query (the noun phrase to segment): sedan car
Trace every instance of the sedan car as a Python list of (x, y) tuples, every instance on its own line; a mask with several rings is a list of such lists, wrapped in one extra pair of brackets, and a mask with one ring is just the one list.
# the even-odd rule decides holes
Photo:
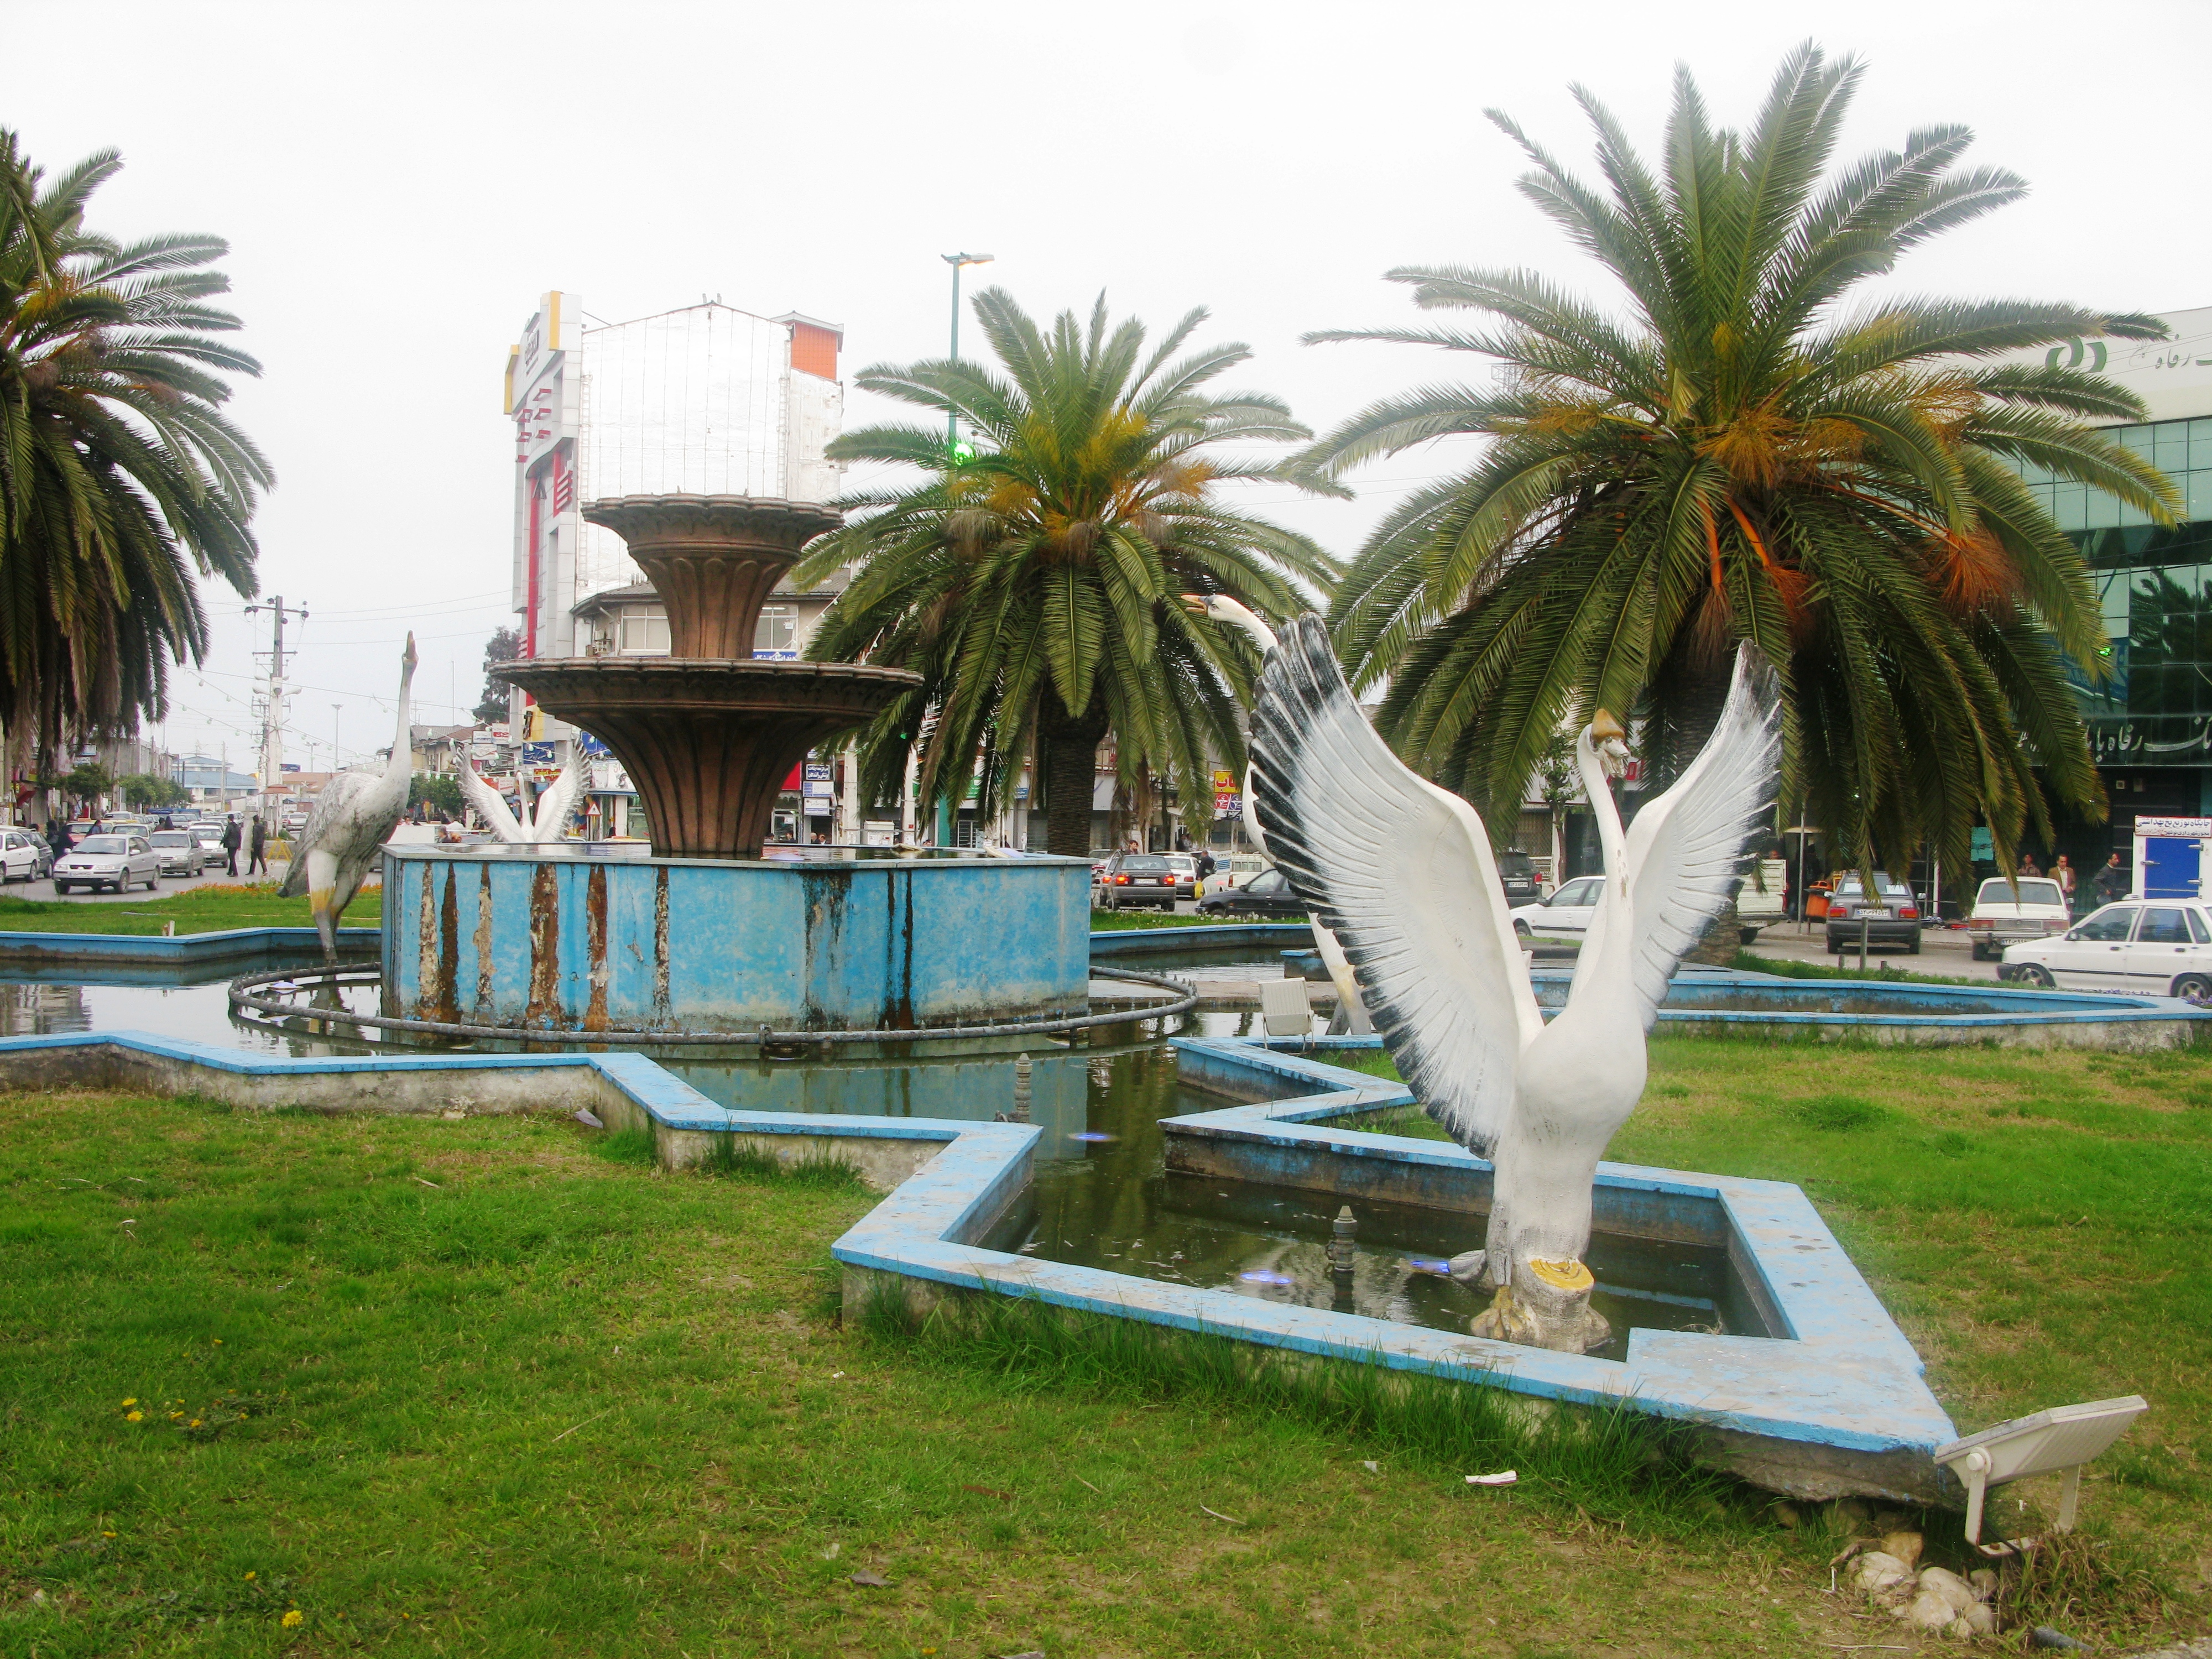
[(228, 864), (228, 854), (222, 839), (227, 826), (222, 820), (204, 820), (192, 823), (186, 827), (204, 848), (211, 850), (213, 862)]
[(2071, 912), (2057, 881), (2023, 877), (2015, 883), (1995, 877), (1981, 883), (1971, 915), (1964, 926), (1971, 939), (1973, 959), (1982, 962), (1996, 958), (2011, 944), (2030, 942), (2069, 931), (2072, 925)]
[(1502, 888), (1509, 905), (1528, 904), (1543, 897), (1541, 877), (1528, 854), (1517, 849), (1508, 849), (1495, 855)]
[(2180, 998), (2201, 1005), (2212, 1004), (2212, 915), (2203, 904), (2187, 901), (2129, 901), (2106, 905), (2062, 935), (2004, 948), (1998, 976), (2037, 987), (2107, 990)]
[(1306, 907), (1279, 869), (1270, 867), (1249, 877), (1236, 887), (1211, 890), (1197, 902), (1200, 913), (1210, 915), (1254, 915), (1298, 921), (1306, 916)]
[(68, 893), (80, 885), (96, 890), (105, 886), (122, 894), (131, 884), (142, 884), (149, 890), (158, 890), (161, 873), (160, 860), (144, 836), (117, 833), (88, 836), (57, 862), (53, 873), (56, 893)]
[(1237, 887), (1269, 867), (1265, 859), (1256, 853), (1224, 854), (1218, 859), (1214, 873), (1206, 878), (1209, 892)]
[(213, 854), (189, 830), (155, 830), (148, 839), (160, 860), (162, 876), (193, 877), (213, 866), (224, 862), (219, 848)]
[(44, 876), (51, 870), (52, 861), (50, 849), (42, 838), (25, 830), (9, 830), (0, 833), (0, 880), (28, 882)]
[(1863, 939), (1869, 946), (1901, 946), (1905, 954), (1918, 954), (1921, 949), (1921, 917), (1915, 896), (1903, 884), (1884, 872), (1875, 872), (1875, 890), (1869, 896), (1856, 872), (1837, 876), (1831, 894), (1826, 924), (1826, 950), (1840, 957)]
[(1605, 878), (1601, 876), (1587, 876), (1569, 880), (1542, 902), (1517, 906), (1510, 912), (1516, 934), (1526, 939), (1537, 937), (1581, 940), (1587, 936), (1593, 914), (1601, 894)]
[(1177, 878), (1176, 890), (1178, 898), (1195, 898), (1200, 880), (1196, 854), (1182, 853), (1164, 854)]
[(1099, 903), (1109, 910), (1145, 904), (1171, 911), (1178, 896), (1178, 874), (1165, 854), (1115, 854), (1098, 880)]

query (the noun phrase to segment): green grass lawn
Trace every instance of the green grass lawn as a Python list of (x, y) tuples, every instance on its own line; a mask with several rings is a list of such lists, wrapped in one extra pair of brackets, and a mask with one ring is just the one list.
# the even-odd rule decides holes
[[(984, 1656), (1807, 1654), (1910, 1640), (1829, 1586), (1830, 1516), (1650, 1469), (1643, 1491), (1595, 1491), (1560, 1449), (1524, 1437), (1517, 1488), (1471, 1489), (1449, 1435), (1223, 1384), (1218, 1366), (1086, 1363), (1031, 1340), (888, 1336), (836, 1303), (826, 1246), (876, 1199), (832, 1175), (664, 1174), (563, 1120), (331, 1118), (93, 1095), (0, 1097), (0, 1654), (339, 1653)], [(1929, 1360), (1931, 1382), (1964, 1428), (2057, 1401), (2140, 1390), (2155, 1408), (2085, 1489), (2085, 1597), (2061, 1622), (2099, 1639), (2203, 1627), (2212, 1449), (2211, 1060), (1824, 1049), (1674, 1038), (1653, 1044), (1653, 1085), (1616, 1157), (1802, 1181)]]
[[(161, 934), (165, 922), (173, 921), (178, 934), (264, 927), (312, 927), (307, 898), (278, 899), (274, 883), (248, 884), (210, 884), (173, 893), (98, 902), (33, 900), (0, 893), (0, 931), (115, 934)], [(361, 893), (345, 911), (343, 926), (374, 927), (380, 921), (381, 886), (371, 886)]]

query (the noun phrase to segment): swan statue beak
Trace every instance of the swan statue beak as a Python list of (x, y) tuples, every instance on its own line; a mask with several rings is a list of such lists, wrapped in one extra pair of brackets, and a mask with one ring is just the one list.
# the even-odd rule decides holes
[(1194, 593), (1186, 593), (1179, 596), (1181, 602), (1186, 610), (1196, 616), (1208, 616), (1209, 612), (1207, 596)]
[(1629, 755), (1626, 742), (1626, 732), (1616, 719), (1606, 709), (1600, 708), (1595, 712), (1588, 729), (1589, 736), (1607, 775), (1612, 778), (1622, 775)]

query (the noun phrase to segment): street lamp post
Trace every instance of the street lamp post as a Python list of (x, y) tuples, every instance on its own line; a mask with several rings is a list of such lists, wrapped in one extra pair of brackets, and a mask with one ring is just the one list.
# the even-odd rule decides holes
[[(958, 360), (958, 347), (960, 275), (963, 267), (993, 262), (994, 256), (988, 253), (958, 252), (941, 256), (952, 268), (950, 358), (956, 363)], [(948, 410), (948, 452), (957, 443), (957, 415)]]

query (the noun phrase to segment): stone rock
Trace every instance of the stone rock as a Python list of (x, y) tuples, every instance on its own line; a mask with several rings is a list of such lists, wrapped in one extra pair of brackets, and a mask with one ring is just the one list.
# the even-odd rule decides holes
[(1871, 1516), (1870, 1508), (1864, 1501), (1855, 1498), (1845, 1497), (1834, 1500), (1830, 1506), (1831, 1524), (1836, 1531), (1854, 1535), (1864, 1534)]
[(1922, 1592), (1931, 1591), (1943, 1597), (1954, 1612), (1963, 1613), (1966, 1609), (1979, 1605), (1979, 1598), (1972, 1586), (1957, 1575), (1940, 1567), (1931, 1566), (1920, 1571), (1917, 1581)]
[(1869, 1593), (1878, 1594), (1897, 1589), (1912, 1582), (1913, 1575), (1905, 1562), (1884, 1552), (1876, 1551), (1860, 1555), (1856, 1563), (1856, 1582), (1860, 1589)]
[(1993, 1633), (1996, 1628), (1996, 1617), (1992, 1608), (1984, 1603), (1978, 1601), (1963, 1612), (1961, 1617), (1973, 1634), (1978, 1635)]
[(2033, 1648), (2062, 1650), (2087, 1650), (2087, 1644), (2048, 1625), (2035, 1626), (2031, 1633), (2029, 1645)]
[(1967, 1620), (1963, 1615), (1954, 1617), (1942, 1629), (1942, 1633), (1948, 1638), (1954, 1639), (1970, 1639), (1973, 1632)]
[(1959, 1613), (1942, 1594), (1931, 1589), (1922, 1589), (1897, 1610), (1896, 1616), (1916, 1629), (1930, 1632), (1941, 1632), (1959, 1616)]
[(1894, 1531), (1883, 1537), (1880, 1547), (1882, 1552), (1903, 1562), (1909, 1569), (1916, 1566), (1923, 1549), (1923, 1538), (1919, 1533), (1908, 1531)]
[(1771, 1515), (1777, 1524), (1785, 1528), (1793, 1529), (1800, 1526), (1800, 1517), (1796, 1510), (1788, 1503), (1776, 1503), (1771, 1508)]
[(1967, 1576), (1968, 1581), (1974, 1589), (1978, 1599), (1986, 1601), (1994, 1600), (1999, 1583), (1998, 1575), (1994, 1569), (1980, 1568), (1971, 1571)]

